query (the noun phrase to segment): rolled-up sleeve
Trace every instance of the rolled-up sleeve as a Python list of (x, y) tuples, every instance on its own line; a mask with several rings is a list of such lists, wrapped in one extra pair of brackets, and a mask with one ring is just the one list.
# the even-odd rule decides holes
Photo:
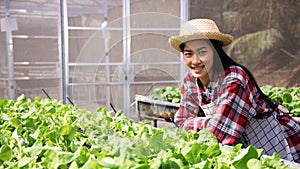
[(199, 107), (199, 101), (198, 96), (197, 87), (195, 84), (195, 79), (189, 75), (184, 79), (184, 84), (181, 89), (181, 99), (180, 106), (174, 118), (174, 122), (179, 126), (186, 130), (193, 130), (197, 131), (199, 128), (199, 124), (203, 129), (203, 125), (207, 123), (207, 118), (205, 117), (198, 117)]
[[(193, 98), (196, 98), (193, 93), (186, 92), (182, 92), (182, 97), (181, 101), (180, 106), (176, 114), (174, 119), (175, 123), (181, 127), (186, 130), (193, 130), (197, 131), (200, 125), (200, 128), (203, 128), (202, 123), (204, 123), (206, 118), (207, 117), (198, 117), (199, 105), (199, 103)], [(182, 91), (184, 91), (184, 87), (182, 87)]]

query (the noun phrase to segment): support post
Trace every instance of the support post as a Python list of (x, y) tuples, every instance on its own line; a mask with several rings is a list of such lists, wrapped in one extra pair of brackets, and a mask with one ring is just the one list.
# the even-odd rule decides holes
[(61, 25), (60, 29), (61, 33), (60, 31), (61, 38), (60, 36), (61, 42), (61, 50), (62, 76), (62, 99), (64, 104), (68, 103), (67, 102), (67, 97), (69, 97), (68, 87), (69, 81), (69, 64), (68, 66), (69, 60), (69, 52), (68, 29), (68, 21), (67, 4), (67, 0), (60, 0), (60, 25)]

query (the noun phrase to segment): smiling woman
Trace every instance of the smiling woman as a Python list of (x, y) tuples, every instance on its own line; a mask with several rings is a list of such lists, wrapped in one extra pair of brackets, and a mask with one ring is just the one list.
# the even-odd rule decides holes
[(285, 109), (281, 107), (262, 92), (251, 72), (245, 67), (232, 60), (223, 50), (223, 46), (230, 44), (233, 40), (232, 36), (227, 34), (221, 33), (214, 21), (207, 19), (193, 19), (182, 25), (179, 35), (170, 37), (169, 42), (171, 46), (183, 54), (185, 64), (189, 70), (184, 79), (184, 83), (181, 90), (181, 99), (180, 106), (174, 117), (175, 123), (186, 130), (191, 130), (198, 131), (204, 129), (210, 130), (217, 138), (219, 142), (228, 145), (235, 145), (240, 143), (244, 146), (254, 145), (258, 148), (263, 148), (265, 154), (270, 155), (276, 152), (284, 159), (297, 162), (300, 162), (300, 127), (297, 123), (288, 113)]
[(213, 49), (209, 42), (205, 40), (194, 40), (186, 43), (186, 45), (182, 45), (182, 49), (184, 57), (184, 62), (193, 75), (195, 77), (200, 79), (204, 87), (205, 88), (206, 88), (209, 82), (209, 77), (212, 73), (213, 55)]

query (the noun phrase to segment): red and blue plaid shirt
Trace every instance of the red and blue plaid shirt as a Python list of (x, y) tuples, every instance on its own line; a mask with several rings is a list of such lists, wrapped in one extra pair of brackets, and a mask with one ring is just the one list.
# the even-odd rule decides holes
[[(175, 115), (174, 122), (185, 130), (193, 130), (197, 131), (204, 128), (210, 130), (222, 144), (231, 145), (236, 144), (242, 133), (247, 126), (252, 117), (257, 117), (270, 116), (274, 110), (265, 101), (261, 99), (260, 95), (254, 82), (240, 66), (231, 66), (222, 72), (222, 80), (218, 80), (220, 75), (215, 76), (205, 91), (202, 86), (197, 84), (197, 80), (191, 73), (187, 73), (184, 79), (184, 84), (181, 90), (182, 99), (180, 105), (180, 107)], [(298, 160), (295, 162), (300, 162), (300, 128), (296, 121), (287, 114), (279, 110), (278, 109), (278, 114), (280, 117), (279, 122), (284, 130), (288, 143), (293, 151), (292, 153), (294, 157), (298, 155)], [(208, 101), (213, 101), (215, 105), (212, 110), (213, 110), (211, 117), (205, 117), (204, 113), (200, 111), (199, 105), (204, 106)]]

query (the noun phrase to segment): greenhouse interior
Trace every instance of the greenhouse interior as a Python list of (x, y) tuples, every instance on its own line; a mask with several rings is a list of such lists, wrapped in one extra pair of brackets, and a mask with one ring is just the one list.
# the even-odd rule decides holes
[(273, 156), (262, 156), (262, 151), (252, 146), (245, 148), (238, 145), (223, 147), (211, 133), (201, 129), (199, 133), (181, 132), (180, 127), (173, 121), (180, 104), (180, 90), (183, 85), (185, 76), (189, 71), (184, 61), (184, 56), (169, 44), (169, 38), (179, 34), (181, 26), (188, 20), (200, 18), (214, 20), (220, 31), (233, 36), (233, 41), (227, 46), (223, 47), (229, 57), (248, 68), (266, 96), (281, 104), (292, 116), (300, 123), (300, 0), (294, 0), (159, 0), (0, 0), (0, 127), (1, 131), (0, 142), (0, 168), (142, 168), (253, 168), (289, 168), (300, 168), (297, 162), (283, 160), (275, 152)]
[(186, 69), (179, 53), (168, 45), (168, 37), (178, 34), (180, 25), (186, 20), (194, 18), (208, 18), (214, 20), (224, 32), (234, 35), (235, 42), (225, 48), (231, 56), (249, 68), (257, 79), (260, 86), (267, 85), (289, 87), (297, 85), (300, 81), (299, 74), (300, 70), (299, 63), (299, 33), (300, 29), (299, 18), (299, 1), (289, 1), (279, 2), (270, 0), (265, 2), (256, 1), (214, 0), (161, 0), (88, 0), (84, 1), (74, 0), (1, 0), (0, 5), (1, 31), (0, 35), (1, 39), (0, 44), (1, 69), (0, 94), (3, 98), (16, 99), (19, 95), (24, 94), (31, 99), (36, 96), (53, 98), (68, 104), (72, 102), (82, 109), (95, 110), (99, 107), (110, 109), (112, 104), (116, 109), (124, 111), (130, 117), (136, 117), (134, 102), (136, 95), (150, 95), (153, 89), (168, 86), (181, 86)]

